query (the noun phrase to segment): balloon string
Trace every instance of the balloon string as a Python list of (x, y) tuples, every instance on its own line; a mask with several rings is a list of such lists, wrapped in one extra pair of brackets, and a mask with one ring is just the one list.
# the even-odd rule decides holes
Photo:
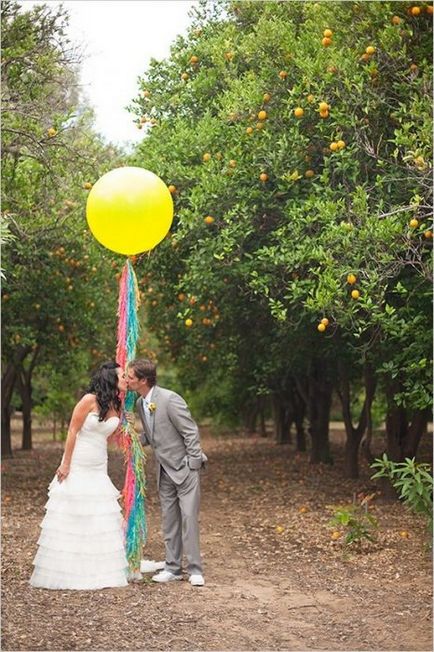
[[(139, 570), (143, 547), (146, 542), (147, 534), (146, 511), (145, 507), (146, 487), (145, 467), (146, 457), (138, 435), (125, 418), (125, 412), (134, 410), (136, 394), (128, 390), (124, 396), (121, 432), (118, 442), (124, 453), (126, 472), (124, 485), (122, 493), (124, 504), (124, 535), (127, 559), (131, 573)], [(121, 274), (119, 291), (117, 340), (116, 360), (123, 367), (135, 357), (137, 341), (139, 334), (139, 325), (137, 314), (139, 303), (139, 293), (137, 279), (131, 263), (128, 259)]]

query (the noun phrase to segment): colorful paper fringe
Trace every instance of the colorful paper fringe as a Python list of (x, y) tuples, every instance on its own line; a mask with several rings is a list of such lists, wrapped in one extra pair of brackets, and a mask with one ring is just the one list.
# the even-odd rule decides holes
[[(127, 391), (123, 403), (121, 435), (118, 441), (124, 452), (126, 471), (124, 486), (122, 493), (124, 504), (124, 533), (127, 559), (131, 573), (139, 571), (143, 547), (146, 542), (147, 534), (147, 528), (145, 504), (146, 488), (145, 467), (146, 457), (138, 435), (134, 428), (125, 418), (125, 412), (134, 412), (136, 396), (134, 392)], [(116, 360), (124, 368), (135, 357), (139, 328), (137, 313), (139, 302), (139, 293), (136, 275), (129, 259), (123, 269), (120, 281), (118, 315), (117, 347)]]

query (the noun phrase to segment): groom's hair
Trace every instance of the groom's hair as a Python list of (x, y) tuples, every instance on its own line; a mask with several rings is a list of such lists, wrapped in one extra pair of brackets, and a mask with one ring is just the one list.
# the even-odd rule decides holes
[(153, 387), (156, 383), (157, 378), (156, 367), (155, 363), (147, 359), (136, 359), (129, 363), (128, 367), (133, 370), (135, 374), (140, 380), (147, 379), (149, 385)]

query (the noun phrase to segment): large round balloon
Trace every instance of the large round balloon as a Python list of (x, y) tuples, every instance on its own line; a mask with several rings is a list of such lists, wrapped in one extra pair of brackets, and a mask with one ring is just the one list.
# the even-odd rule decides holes
[(120, 254), (133, 255), (152, 249), (166, 236), (173, 219), (173, 202), (172, 197), (165, 183), (154, 173), (139, 167), (120, 167), (105, 174), (95, 183), (88, 196), (86, 211), (88, 224), (94, 237), (107, 248)]

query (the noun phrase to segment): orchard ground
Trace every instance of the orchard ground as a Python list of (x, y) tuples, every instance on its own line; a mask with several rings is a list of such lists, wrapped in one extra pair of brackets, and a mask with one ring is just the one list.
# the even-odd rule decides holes
[[(332, 467), (308, 465), (308, 453), (295, 453), (292, 446), (276, 446), (271, 436), (267, 438), (230, 433), (212, 433), (209, 428), (202, 427), (202, 444), (211, 461), (203, 477), (201, 525), (206, 587), (194, 588), (186, 581), (163, 585), (152, 584), (150, 577), (124, 588), (90, 592), (32, 590), (28, 584), (48, 484), (59, 461), (63, 444), (52, 441), (48, 428), (35, 428), (33, 452), (20, 451), (19, 425), (15, 421), (14, 458), (3, 461), (3, 568), (3, 650), (432, 650), (431, 605), (431, 555), (426, 546), (423, 521), (398, 504), (381, 503), (381, 495), (372, 500), (371, 509), (379, 523), (378, 541), (361, 552), (344, 552), (341, 538), (333, 542), (329, 522), (333, 506), (351, 502), (354, 494), (368, 494), (375, 490), (365, 463), (359, 481), (342, 480), (343, 431), (335, 428), (331, 437), (335, 463)], [(149, 539), (144, 557), (161, 561), (164, 557), (152, 456), (148, 461), (148, 515)], [(123, 460), (118, 450), (110, 453), (110, 474), (117, 487), (123, 486)], [(381, 450), (381, 438), (376, 439), (376, 453)]]

